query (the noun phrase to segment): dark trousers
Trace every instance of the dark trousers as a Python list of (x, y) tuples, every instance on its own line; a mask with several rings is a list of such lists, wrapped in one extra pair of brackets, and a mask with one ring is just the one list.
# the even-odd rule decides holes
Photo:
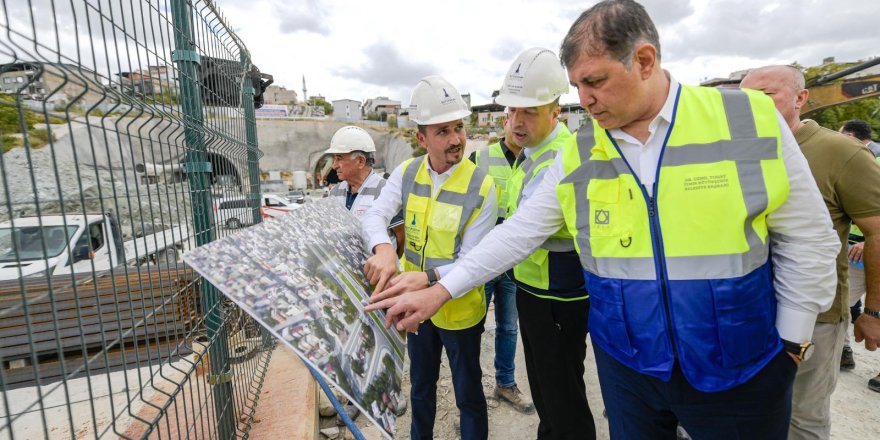
[(594, 344), (594, 350), (601, 389), (607, 412), (611, 439), (676, 439), (676, 427), (679, 422), (694, 440), (717, 439), (783, 440), (787, 438), (791, 413), (792, 386), (797, 368), (794, 362), (783, 349), (768, 365), (746, 383), (725, 391), (709, 393), (696, 390), (687, 382), (677, 363), (669, 382), (637, 372), (623, 365)]
[(452, 380), (457, 406), (460, 411), (461, 439), (466, 440), (485, 440), (488, 436), (488, 423), (487, 406), (482, 385), (482, 373), (480, 362), (481, 335), (484, 328), (484, 322), (463, 330), (445, 330), (437, 327), (429, 320), (419, 325), (418, 334), (408, 334), (407, 339), (407, 349), (410, 357), (411, 401), (412, 413), (411, 440), (432, 439), (436, 412), (436, 394), (441, 362), (442, 348), (446, 349), (452, 375)]
[(584, 380), (587, 326), (589, 303), (588, 299), (566, 302), (540, 298), (517, 287), (517, 302), (527, 375), (533, 400), (540, 420), (537, 435), (537, 439), (596, 439), (595, 426), (587, 400)]

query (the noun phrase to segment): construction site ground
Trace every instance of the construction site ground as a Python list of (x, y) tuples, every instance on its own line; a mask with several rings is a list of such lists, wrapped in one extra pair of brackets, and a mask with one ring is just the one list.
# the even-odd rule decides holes
[[(257, 418), (260, 422), (255, 425), (250, 437), (257, 439), (271, 438), (310, 439), (312, 434), (295, 429), (312, 422), (293, 416), (298, 406), (301, 412), (315, 392), (315, 384), (304, 384), (295, 377), (302, 365), (286, 347), (279, 345), (273, 358), (257, 409)], [(832, 440), (880, 439), (880, 394), (867, 389), (867, 381), (880, 371), (880, 352), (868, 352), (862, 345), (854, 346), (856, 370), (841, 372), (836, 390), (832, 397)], [(495, 327), (494, 314), (491, 309), (486, 320), (486, 330), (483, 336), (481, 360), (483, 371), (483, 385), (489, 408), (489, 439), (508, 440), (535, 438), (538, 421), (537, 414), (527, 415), (517, 412), (509, 405), (494, 399), (494, 341)], [(444, 358), (438, 389), (438, 404), (434, 438), (438, 440), (454, 440), (459, 438), (454, 422), (458, 415), (447, 362)], [(585, 380), (589, 402), (596, 423), (598, 439), (609, 439), (607, 423), (602, 414), (603, 408), (591, 344), (588, 339)], [(523, 392), (530, 393), (526, 375), (521, 343), (519, 340), (516, 356), (516, 380)], [(356, 422), (367, 439), (382, 439), (377, 429), (369, 423), (366, 417), (359, 417)], [(409, 439), (410, 411), (397, 420), (397, 439)], [(318, 420), (314, 430), (335, 426), (335, 416)], [(354, 438), (342, 427), (338, 438)], [(408, 374), (403, 389), (408, 393), (409, 387)], [(315, 438), (328, 438), (319, 434)]]

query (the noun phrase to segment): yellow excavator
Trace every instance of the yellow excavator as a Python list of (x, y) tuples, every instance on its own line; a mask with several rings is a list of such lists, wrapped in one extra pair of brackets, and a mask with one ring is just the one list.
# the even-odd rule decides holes
[(834, 106), (874, 97), (880, 97), (880, 74), (876, 74), (837, 81), (839, 79), (880, 64), (880, 56), (868, 61), (837, 72), (812, 78), (807, 81), (806, 86), (809, 91), (809, 97), (807, 102), (801, 110), (801, 116), (807, 116), (812, 113)]

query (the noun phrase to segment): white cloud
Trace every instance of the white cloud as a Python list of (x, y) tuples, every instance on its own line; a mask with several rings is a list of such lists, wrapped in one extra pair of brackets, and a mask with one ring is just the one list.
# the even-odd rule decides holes
[(299, 31), (316, 33), (326, 36), (330, 34), (330, 29), (328, 25), (328, 12), (325, 6), (316, 0), (307, 0), (295, 2), (287, 1), (274, 3), (275, 11), (280, 19), (280, 26), (279, 28), (282, 33), (294, 33)]
[[(276, 84), (300, 91), (303, 75), (307, 78), (309, 95), (321, 94), (330, 99), (350, 98), (360, 100), (382, 95), (408, 103), (411, 89), (422, 75), (442, 74), (462, 92), (471, 92), (473, 104), (487, 103), (516, 54), (527, 48), (538, 46), (558, 51), (560, 42), (577, 16), (596, 1), (574, 4), (568, 0), (531, 1), (527, 0), (447, 0), (443, 2), (416, 0), (387, 0), (380, 2), (358, 2), (351, 0), (216, 0), (221, 11), (247, 45), (255, 64), (264, 72), (274, 75)], [(845, 62), (879, 55), (880, 37), (873, 22), (880, 13), (878, 0), (776, 0), (771, 3), (761, 0), (643, 0), (660, 31), (664, 66), (683, 82), (694, 83), (706, 77), (725, 76), (734, 71), (765, 64), (797, 62), (813, 66), (829, 55)], [(56, 2), (55, 20), (50, 20), (49, 0), (34, 0), (33, 6), (40, 42), (60, 53), (81, 58), (82, 62), (109, 77), (128, 67), (169, 61), (171, 26), (162, 27), (159, 54), (129, 49), (133, 44), (111, 31), (107, 36), (110, 61), (90, 57), (93, 43), (98, 53), (104, 50), (100, 27), (84, 34), (84, 17), (95, 14), (94, 5), (87, 13), (77, 5), (77, 29), (72, 28), (74, 10)], [(12, 1), (9, 18), (29, 29), (27, 6)], [(34, 50), (24, 45), (0, 50), (0, 55), (15, 50), (22, 59)], [(160, 4), (141, 2), (149, 17)], [(575, 102), (577, 97), (570, 92), (562, 101)], [(56, 45), (56, 34), (78, 38), (60, 38)]]
[[(408, 104), (409, 94), (419, 75), (435, 73), (445, 76), (463, 92), (471, 92), (473, 104), (487, 103), (493, 90), (497, 89), (510, 63), (521, 50), (538, 45), (557, 51), (562, 38), (578, 15), (596, 1), (574, 4), (567, 1), (531, 2), (520, 0), (477, 1), (453, 0), (441, 2), (391, 0), (380, 2), (357, 2), (330, 0), (321, 2), (316, 14), (304, 18), (280, 14), (271, 17), (245, 13), (249, 3), (220, 4), (237, 26), (261, 70), (274, 74), (277, 83), (299, 90), (302, 74), (307, 77), (310, 95), (320, 93), (329, 98), (364, 99), (384, 94)], [(771, 9), (761, 0), (645, 0), (644, 4), (658, 26), (663, 48), (663, 63), (678, 79), (690, 83), (762, 64), (797, 61), (806, 64), (818, 64), (825, 56), (835, 56), (842, 61), (876, 56), (880, 38), (870, 20), (880, 14), (880, 3), (873, 0), (817, 0), (807, 3), (796, 0), (778, 0)], [(304, 29), (306, 21), (318, 22), (327, 32), (297, 32), (281, 35), (275, 30), (292, 26), (287, 20)], [(574, 92), (562, 99), (575, 102)], [(272, 0), (271, 4), (285, 4), (289, 1)]]
[[(675, 26), (669, 33), (673, 38), (664, 43), (664, 58), (687, 70), (679, 75), (689, 81), (696, 81), (705, 77), (726, 76), (729, 72), (769, 64), (798, 62), (804, 65), (817, 65), (824, 57), (833, 56), (839, 61), (852, 61), (879, 55), (880, 39), (876, 31), (875, 18), (880, 12), (880, 3), (870, 0), (815, 0), (809, 3), (792, 0), (778, 1), (766, 8), (764, 0), (714, 0), (699, 4), (694, 14)], [(661, 42), (666, 29), (661, 28)]]
[(332, 73), (337, 76), (355, 79), (367, 84), (390, 87), (405, 87), (417, 83), (420, 79), (437, 71), (435, 67), (426, 63), (411, 60), (388, 42), (377, 42), (363, 49), (367, 60), (364, 65), (346, 65), (335, 69)]

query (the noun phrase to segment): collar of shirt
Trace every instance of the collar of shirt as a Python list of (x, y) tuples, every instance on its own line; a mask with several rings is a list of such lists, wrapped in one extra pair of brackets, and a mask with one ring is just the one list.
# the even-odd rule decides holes
[(509, 148), (506, 143), (505, 138), (501, 138), (499, 142), (503, 153), (509, 164), (513, 166), (516, 160), (516, 156)]
[(432, 169), (429, 158), (426, 156), (425, 160), (426, 166), (432, 181), (433, 191), (432, 197), (436, 196), (436, 195), (440, 188), (449, 178), (455, 169), (457, 168), (458, 164), (453, 165), (446, 171), (442, 173), (438, 173)]
[(619, 129), (608, 130), (617, 143), (626, 161), (650, 196), (653, 196), (653, 186), (656, 180), (656, 174), (659, 163), (664, 141), (668, 133), (675, 109), (675, 101), (679, 84), (668, 72), (664, 71), (670, 81), (669, 89), (666, 100), (660, 111), (652, 120), (649, 125), (649, 136), (644, 144), (632, 136)]
[[(371, 180), (374, 176), (378, 176), (372, 168), (370, 172), (361, 184), (359, 191), (363, 188), (367, 187)], [(359, 193), (352, 193), (351, 186), (346, 182), (342, 182), (346, 184), (346, 192), (349, 197), (353, 194), (355, 195)]]

